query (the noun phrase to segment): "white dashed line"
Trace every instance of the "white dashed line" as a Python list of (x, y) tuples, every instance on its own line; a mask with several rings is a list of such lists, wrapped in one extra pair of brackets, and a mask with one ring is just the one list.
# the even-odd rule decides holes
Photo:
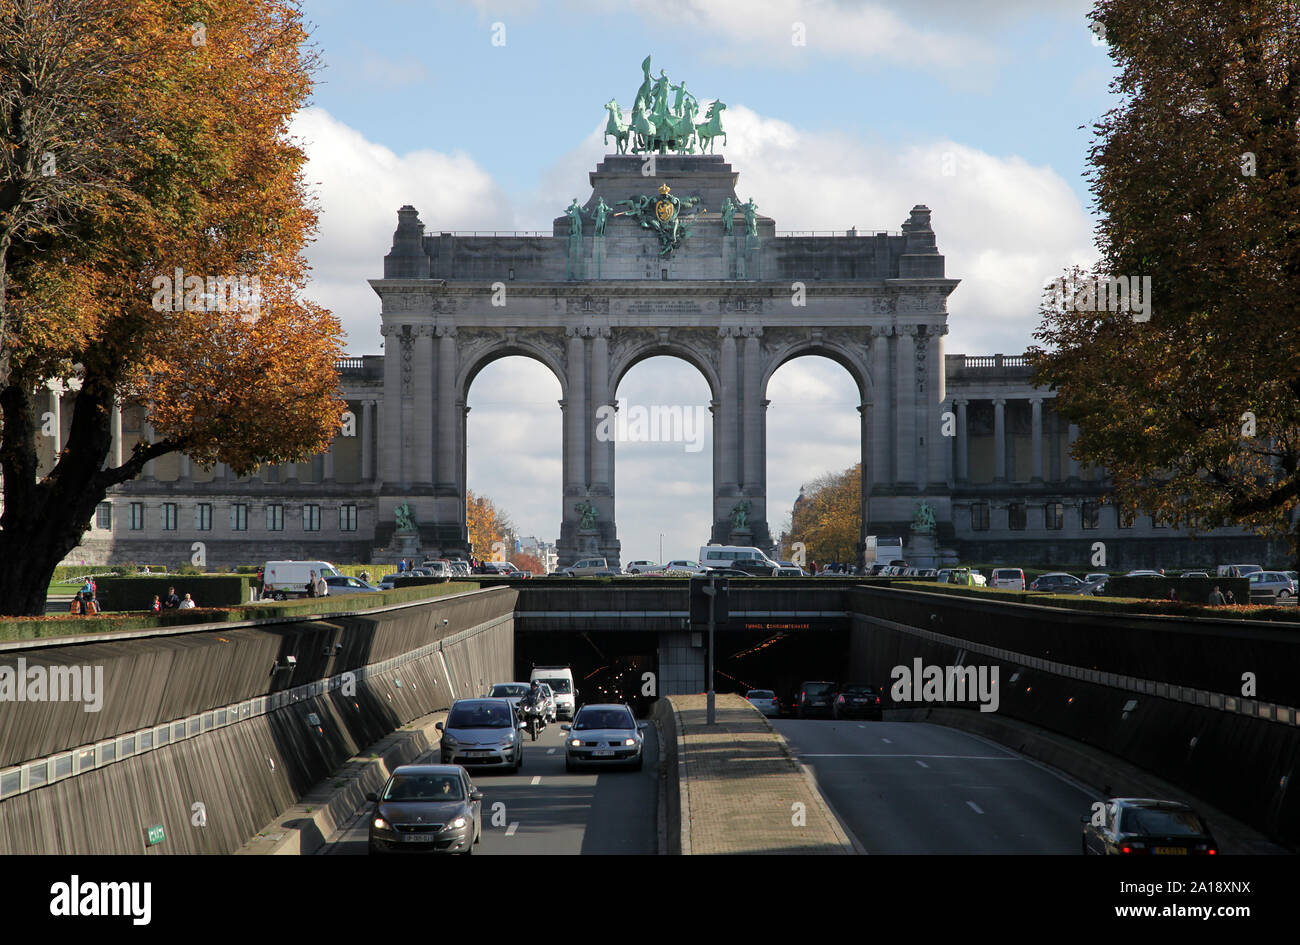
[(925, 762), (918, 759), (917, 758), (916, 762), (918, 765), (924, 768), (928, 768), (929, 767)]
[(980, 814), (984, 813), (982, 809), (974, 802), (968, 800), (966, 803), (975, 813)]
[(555, 754), (557, 749), (555, 748), (551, 748), (547, 750), (547, 755), (551, 755)]
[(882, 742), (886, 744), (892, 744), (891, 740), (887, 738), (882, 737)]
[(509, 837), (514, 836), (517, 829), (519, 825), (518, 822), (512, 822), (507, 828), (505, 832), (505, 836)]
[(540, 775), (532, 777), (531, 785), (535, 786), (540, 784), (541, 780), (541, 776)]

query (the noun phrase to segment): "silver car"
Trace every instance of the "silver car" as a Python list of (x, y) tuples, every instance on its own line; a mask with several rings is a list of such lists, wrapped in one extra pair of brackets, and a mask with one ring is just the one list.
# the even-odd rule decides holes
[(757, 689), (748, 691), (746, 696), (747, 700), (766, 717), (780, 717), (780, 707), (779, 702), (774, 691)]
[(488, 692), (484, 698), (504, 699), (510, 703), (513, 710), (518, 714), (518, 707), (521, 698), (529, 692), (530, 687), (529, 683), (523, 682), (495, 683)]
[(577, 712), (572, 725), (562, 725), (560, 729), (570, 733), (565, 741), (566, 755), (566, 770), (575, 772), (580, 764), (604, 764), (629, 765), (635, 770), (641, 770), (643, 761), (643, 743), (642, 724), (638, 723), (628, 706), (619, 704), (594, 704), (584, 706)]
[(513, 707), (506, 699), (496, 698), (458, 699), (450, 709), (446, 721), (437, 723), (435, 728), (441, 732), (440, 751), (442, 764), (483, 765), (507, 767), (518, 772), (523, 760), (523, 744)]
[(370, 853), (419, 852), (472, 854), (474, 845), (481, 840), (481, 794), (474, 786), (464, 768), (457, 765), (403, 765), (395, 770), (381, 792), (367, 794), (367, 799), (374, 804), (369, 816), (368, 847)]
[(1289, 604), (1296, 598), (1297, 584), (1285, 572), (1261, 571), (1248, 575), (1250, 603), (1281, 604)]

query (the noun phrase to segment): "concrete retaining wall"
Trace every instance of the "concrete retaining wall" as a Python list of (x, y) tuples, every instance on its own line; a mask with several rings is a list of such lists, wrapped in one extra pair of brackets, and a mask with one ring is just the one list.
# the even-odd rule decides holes
[[(353, 686), (324, 687), (273, 710), (64, 778), (0, 801), (0, 853), (231, 853), (347, 758), (410, 720), (449, 706), (454, 699), (480, 693), (485, 681), (509, 677), (513, 668), (513, 591), (496, 588), (372, 614), (311, 622), (214, 630), (130, 640), (6, 650), (0, 664), (13, 666), (21, 655), (31, 665), (103, 666), (104, 692), (101, 712), (85, 712), (81, 703), (6, 703), (0, 711), (0, 765), (8, 766), (91, 745), (118, 736), (288, 690), (348, 672), (357, 674)], [(426, 647), (425, 655), (380, 673), (364, 669)], [(147, 847), (147, 828), (161, 823), (167, 840)], [(270, 672), (291, 653), (298, 661), (293, 671)], [(207, 826), (198, 826), (197, 804), (202, 804)]]

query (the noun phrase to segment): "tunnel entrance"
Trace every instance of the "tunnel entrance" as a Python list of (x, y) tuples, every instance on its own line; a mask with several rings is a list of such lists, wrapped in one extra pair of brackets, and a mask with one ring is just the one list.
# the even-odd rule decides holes
[(643, 695), (646, 674), (650, 672), (658, 680), (658, 633), (650, 631), (576, 631), (566, 632), (544, 631), (517, 631), (515, 641), (515, 679), (527, 681), (534, 665), (569, 665), (573, 671), (579, 704), (607, 702), (628, 704), (639, 718), (646, 716), (657, 696)]
[(772, 689), (785, 704), (806, 680), (827, 680), (841, 683), (853, 681), (845, 678), (849, 666), (850, 642), (848, 630), (756, 632), (752, 631), (722, 631), (715, 634), (716, 641), (715, 688), (718, 693), (734, 692), (744, 695), (749, 689)]

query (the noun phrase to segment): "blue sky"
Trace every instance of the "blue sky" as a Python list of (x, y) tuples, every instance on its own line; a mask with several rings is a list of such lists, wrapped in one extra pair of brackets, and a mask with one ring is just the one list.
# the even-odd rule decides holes
[[(949, 353), (1021, 352), (1030, 341), (1040, 287), (1064, 267), (1092, 260), (1090, 198), (1083, 175), (1091, 125), (1111, 104), (1107, 50), (1087, 29), (1088, 0), (877, 0), (869, 2), (790, 0), (525, 0), (450, 2), (440, 0), (308, 0), (304, 9), (323, 61), (312, 103), (294, 123), (311, 159), (307, 172), (322, 211), (311, 294), (341, 317), (353, 354), (378, 352), (378, 301), (364, 280), (381, 274), (399, 205), (413, 203), (430, 229), (545, 229), (574, 195), (586, 200), (588, 172), (606, 151), (599, 138), (609, 97), (631, 106), (645, 54), (704, 101), (718, 97), (728, 103), (726, 157), (740, 174), (739, 188), (783, 229), (898, 228), (912, 204), (927, 203), (950, 276), (963, 280), (950, 299)], [(471, 391), (469, 485), (505, 506), (522, 532), (554, 541), (560, 517), (558, 382), (537, 363), (509, 358), (483, 371)], [(773, 377), (768, 437), (769, 523), (777, 532), (800, 483), (858, 461), (856, 391), (841, 367), (808, 357), (787, 364)], [(708, 533), (711, 442), (699, 453), (684, 453), (681, 444), (624, 445), (619, 452), (618, 520), (624, 559), (658, 557), (659, 527), (667, 527), (665, 557), (693, 557)], [(618, 391), (632, 403), (691, 403), (708, 400), (703, 380), (681, 362), (655, 358), (633, 369)]]

